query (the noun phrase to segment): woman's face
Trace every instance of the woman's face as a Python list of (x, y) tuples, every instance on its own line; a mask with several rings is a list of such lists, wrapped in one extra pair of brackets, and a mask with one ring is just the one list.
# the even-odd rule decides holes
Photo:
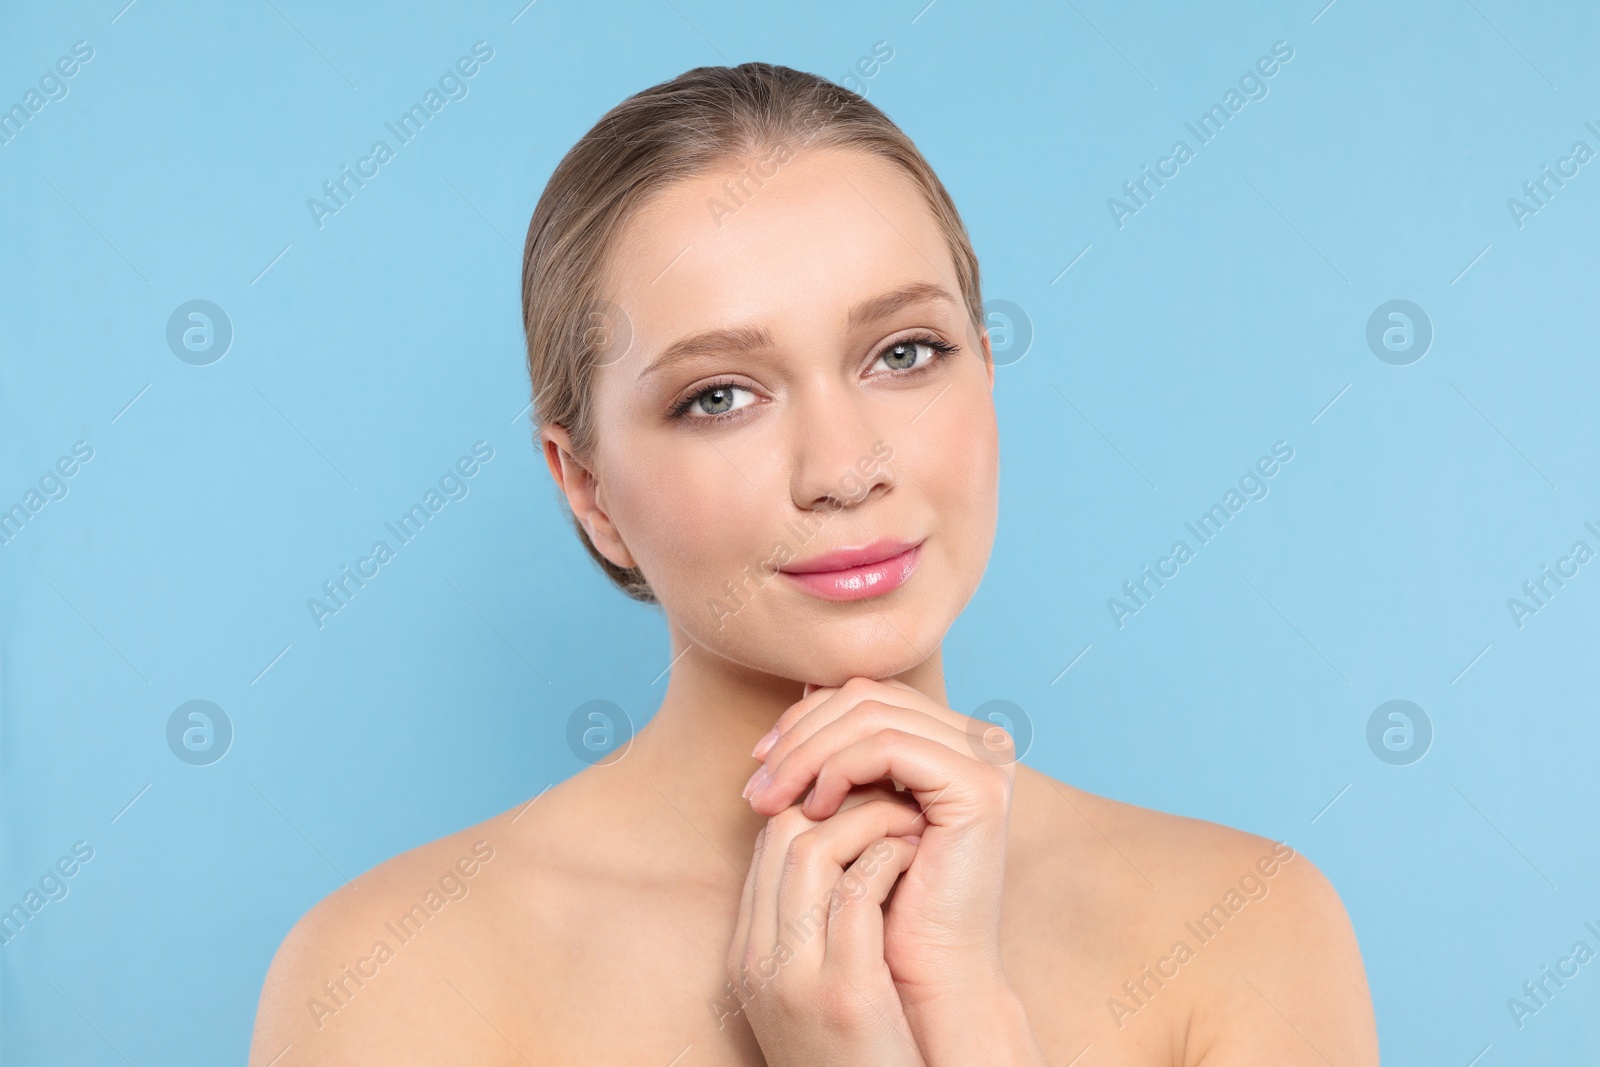
[[(998, 441), (987, 340), (970, 323), (942, 232), (914, 185), (895, 166), (863, 152), (832, 148), (766, 154), (681, 184), (659, 195), (629, 221), (611, 263), (607, 294), (621, 317), (616, 346), (602, 356), (594, 377), (597, 435), (593, 495), (569, 494), (600, 550), (619, 565), (640, 567), (672, 623), (706, 652), (776, 676), (834, 686), (855, 674), (885, 679), (928, 659), (978, 586), (990, 553), (997, 519)], [(867, 572), (802, 579), (785, 570), (829, 553), (885, 541), (918, 545), (912, 554)]]

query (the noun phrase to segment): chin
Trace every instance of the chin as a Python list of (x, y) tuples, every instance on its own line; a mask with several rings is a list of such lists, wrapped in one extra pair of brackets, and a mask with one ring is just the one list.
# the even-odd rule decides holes
[(804, 633), (808, 639), (802, 644), (786, 639), (771, 649), (774, 659), (783, 661), (783, 669), (774, 673), (826, 687), (836, 687), (855, 676), (886, 680), (919, 666), (938, 650), (950, 623), (934, 605), (907, 607), (848, 620), (840, 619), (831, 624), (811, 621), (776, 627), (770, 632), (780, 635)]
[(914, 654), (907, 656), (889, 655), (885, 649), (883, 655), (854, 655), (844, 659), (809, 659), (805, 665), (789, 676), (822, 687), (838, 687), (857, 676), (881, 680), (894, 677), (914, 668), (926, 658)]
[(938, 610), (908, 607), (850, 618), (820, 619), (812, 614), (771, 611), (741, 619), (737, 628), (731, 623), (726, 629), (687, 629), (688, 636), (708, 652), (750, 670), (777, 677), (834, 688), (857, 676), (879, 679), (894, 677), (919, 665), (937, 650), (949, 623)]

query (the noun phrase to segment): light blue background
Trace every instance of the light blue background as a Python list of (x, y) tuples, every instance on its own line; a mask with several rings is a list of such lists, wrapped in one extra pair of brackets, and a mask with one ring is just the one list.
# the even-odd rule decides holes
[[(646, 720), (662, 695), (668, 647), (658, 614), (611, 591), (572, 535), (530, 436), (518, 301), (521, 244), (533, 206), (555, 162), (608, 107), (691, 66), (765, 59), (841, 79), (882, 40), (895, 52), (864, 88), (927, 154), (962, 210), (983, 264), (984, 296), (1023, 307), (1035, 333), (1025, 357), (999, 369), (1003, 516), (986, 580), (945, 646), (954, 707), (1005, 698), (1025, 708), (1036, 734), (1027, 762), (1092, 791), (1289, 840), (1332, 878), (1361, 938), (1386, 1063), (1540, 1064), (1600, 1061), (1600, 963), (1591, 963), (1519, 1031), (1505, 1002), (1600, 920), (1596, 697), (1600, 562), (1591, 562), (1519, 629), (1505, 602), (1600, 523), (1594, 314), (1600, 162), (1591, 162), (1519, 229), (1505, 202), (1600, 124), (1595, 8), (1482, 0), (1411, 4), (971, 4), (493, 3), (447, 10), (280, 0), (239, 5), (115, 1), (9, 7), (0, 22), (0, 105), (10, 106), (78, 39), (95, 55), (0, 152), (1, 507), (10, 507), (79, 439), (95, 456), (0, 552), (4, 631), (0, 651), (0, 904), (9, 907), (79, 839), (96, 855), (0, 954), (0, 1057), (8, 1064), (193, 1064), (243, 1061), (264, 969), (292, 922), (324, 894), (389, 856), (513, 806), (582, 767), (563, 741), (571, 709), (601, 697)], [(495, 55), (433, 121), (320, 230), (305, 204), (480, 39)], [(1105, 604), (1280, 439), (1295, 458), (1121, 630)], [(304, 605), (481, 439), (495, 458), (320, 631)], [(1121, 230), (1106, 205), (1254, 63), (1281, 39), (1294, 59)], [(192, 698), (224, 707), (236, 734), (221, 762), (190, 767), (167, 748), (167, 717)], [(225, 308), (236, 335), (219, 363), (189, 366), (166, 346), (168, 315), (197, 297)], [(1391, 298), (1419, 303), (1436, 332), (1424, 359), (1393, 367), (1366, 346), (1367, 317)], [(1419, 763), (1389, 766), (1367, 747), (1368, 715), (1397, 697), (1422, 706), (1436, 734)]]

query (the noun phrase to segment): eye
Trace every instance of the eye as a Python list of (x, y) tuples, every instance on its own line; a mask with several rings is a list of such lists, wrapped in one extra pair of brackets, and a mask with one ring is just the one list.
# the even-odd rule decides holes
[[(878, 357), (891, 371), (902, 372), (918, 370), (947, 357), (958, 349), (957, 345), (942, 340), (930, 334), (922, 334), (904, 338), (890, 344), (879, 353)], [(921, 350), (927, 350), (927, 358), (923, 359)]]
[[(753, 399), (753, 391), (729, 381), (711, 383), (676, 403), (671, 410), (674, 418), (713, 419), (726, 415), (748, 405), (749, 401), (745, 403), (736, 403), (734, 394), (743, 393)], [(690, 415), (692, 408), (698, 414)]]

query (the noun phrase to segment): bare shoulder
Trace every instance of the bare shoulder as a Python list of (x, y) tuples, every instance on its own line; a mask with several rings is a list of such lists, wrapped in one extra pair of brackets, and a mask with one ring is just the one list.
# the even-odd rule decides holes
[(253, 1067), (380, 1062), (396, 1064), (448, 1062), (481, 1045), (488, 1054), (494, 1033), (489, 1025), (464, 1025), (473, 1015), (496, 1010), (483, 991), (492, 987), (498, 920), (517, 875), (510, 819), (516, 813), (506, 813), (394, 856), (330, 893), (298, 920), (280, 945), (267, 972), (260, 999), (249, 1062)]
[[(1325, 873), (1291, 844), (1208, 821), (1167, 813), (1094, 795), (1019, 764), (1013, 818), (1024, 817), (1018, 835), (1033, 858), (1021, 862), (1042, 866), (1049, 884), (1068, 887), (1068, 907), (1100, 916), (1104, 939), (1094, 950), (1096, 958), (1114, 961), (1101, 980), (1107, 994), (1101, 1019), (1115, 1030), (1125, 1030), (1136, 1016), (1162, 1015), (1183, 1034), (1183, 1063), (1214, 1067), (1268, 1061), (1280, 1064), (1378, 1063), (1375, 1024), (1360, 950), (1345, 907)], [(1068, 871), (1067, 856), (1076, 857), (1075, 870)]]

